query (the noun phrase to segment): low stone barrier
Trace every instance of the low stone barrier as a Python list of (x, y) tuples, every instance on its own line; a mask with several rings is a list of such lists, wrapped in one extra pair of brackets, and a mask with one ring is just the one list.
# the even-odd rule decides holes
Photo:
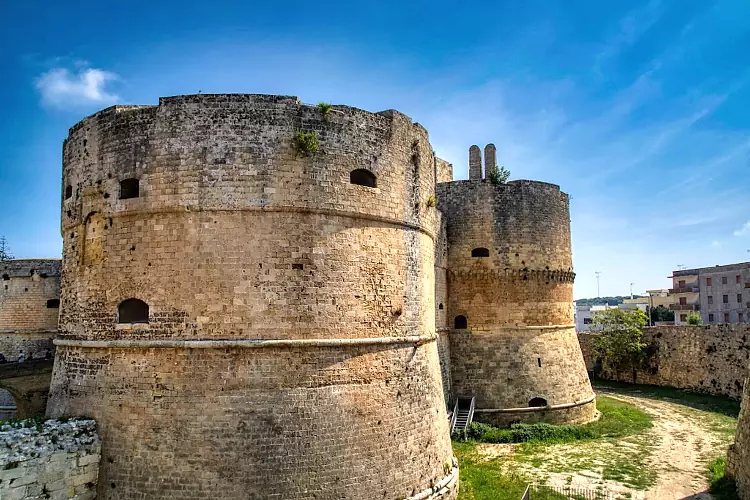
[(36, 500), (47, 499), (56, 500), (65, 499), (86, 500), (95, 499), (100, 455), (100, 441), (96, 431), (96, 423), (92, 420), (48, 420), (37, 425), (32, 420), (13, 425), (7, 424), (0, 426), (0, 497), (4, 500)]

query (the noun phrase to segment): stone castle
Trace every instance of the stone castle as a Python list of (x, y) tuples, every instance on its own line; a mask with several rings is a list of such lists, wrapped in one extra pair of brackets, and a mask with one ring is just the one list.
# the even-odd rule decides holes
[[(64, 144), (62, 218), (63, 250), (59, 329), (47, 414), (95, 418), (103, 444), (97, 498), (248, 498), (453, 499), (457, 493), (458, 468), (452, 453), (446, 412), (457, 398), (475, 397), (475, 420), (502, 425), (515, 421), (582, 423), (596, 418), (594, 398), (573, 324), (572, 271), (568, 198), (556, 185), (524, 180), (496, 185), (484, 179), (480, 149), (473, 145), (469, 152), (469, 181), (453, 181), (452, 165), (436, 157), (424, 128), (396, 110), (372, 113), (341, 105), (327, 109), (301, 104), (297, 97), (260, 95), (195, 95), (161, 98), (158, 106), (114, 106), (75, 124)], [(494, 145), (484, 148), (485, 172), (496, 166)], [(300, 145), (314, 131), (318, 150)]]

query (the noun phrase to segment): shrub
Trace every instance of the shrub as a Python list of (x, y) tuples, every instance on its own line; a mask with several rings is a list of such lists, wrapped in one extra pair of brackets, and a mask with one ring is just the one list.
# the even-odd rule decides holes
[(687, 317), (687, 321), (689, 325), (699, 325), (702, 323), (702, 319), (699, 313), (693, 311), (689, 313)]
[(509, 179), (510, 173), (504, 166), (498, 168), (496, 164), (487, 171), (487, 177), (492, 184), (496, 185), (503, 184)]
[(316, 131), (306, 132), (298, 131), (295, 136), (295, 141), (297, 152), (303, 156), (309, 156), (318, 151), (319, 147), (318, 137)]
[(330, 112), (333, 106), (329, 103), (323, 102), (322, 101), (318, 103), (318, 106), (324, 116), (327, 116)]
[(435, 196), (434, 195), (430, 195), (427, 199), (426, 204), (428, 207), (435, 207), (436, 205), (437, 200)]

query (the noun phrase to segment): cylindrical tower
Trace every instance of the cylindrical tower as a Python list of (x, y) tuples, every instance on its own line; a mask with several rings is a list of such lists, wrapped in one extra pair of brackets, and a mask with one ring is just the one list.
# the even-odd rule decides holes
[(742, 500), (746, 500), (750, 499), (750, 378), (745, 379), (740, 412), (738, 418), (735, 440), (733, 444), (729, 446), (726, 461), (726, 474), (736, 481), (738, 497)]
[(573, 283), (568, 197), (556, 185), (530, 181), (515, 181), (497, 185), (485, 180), (470, 180), (438, 184), (439, 207), (448, 221), (448, 315), (452, 330), (450, 337), (452, 392), (457, 397), (472, 396), (476, 398), (475, 419), (497, 425), (505, 425), (514, 421), (562, 423), (579, 423), (592, 420), (596, 414), (594, 397), (576, 335), (573, 317), (572, 287)]
[(93, 417), (100, 425), (102, 452), (98, 498), (352, 498), (455, 498), (458, 472), (451, 453), (435, 338), (434, 283), (434, 243), (438, 229), (438, 214), (428, 201), (435, 189), (435, 162), (425, 129), (398, 112), (371, 113), (339, 105), (328, 111), (300, 104), (296, 97), (251, 95), (198, 95), (162, 98), (158, 106), (108, 108), (73, 126), (64, 147), (62, 230), (64, 242), (60, 335), (48, 413)]

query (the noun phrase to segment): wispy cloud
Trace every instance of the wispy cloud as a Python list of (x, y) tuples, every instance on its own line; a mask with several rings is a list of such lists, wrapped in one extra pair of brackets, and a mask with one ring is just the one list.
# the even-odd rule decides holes
[(750, 235), (750, 221), (748, 221), (740, 228), (734, 231), (734, 236), (739, 236), (737, 237), (743, 236)]
[(721, 243), (719, 241), (715, 240), (711, 242), (711, 246), (713, 247), (717, 247), (721, 246)]
[(119, 79), (117, 74), (100, 69), (82, 67), (72, 72), (66, 68), (54, 68), (39, 76), (34, 84), (41, 95), (42, 103), (47, 106), (65, 109), (76, 108), (88, 105), (103, 105), (112, 104), (120, 98), (108, 89), (109, 84)]

